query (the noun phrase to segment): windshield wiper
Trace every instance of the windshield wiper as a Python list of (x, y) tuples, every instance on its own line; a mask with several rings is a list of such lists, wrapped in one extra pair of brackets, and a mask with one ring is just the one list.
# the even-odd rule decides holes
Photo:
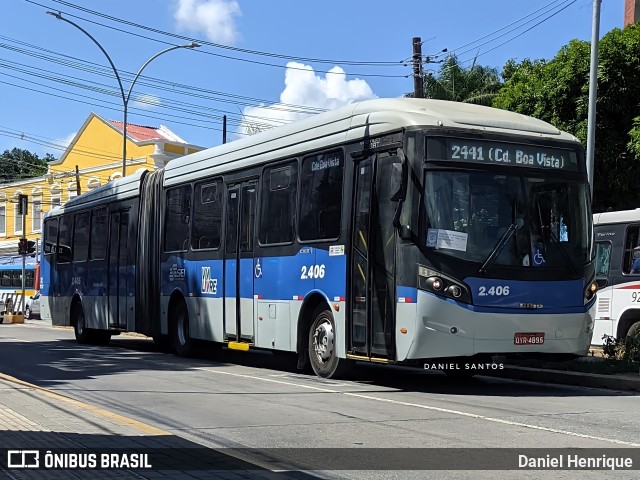
[(511, 224), (499, 240), (484, 262), (480, 268), (478, 272), (481, 273), (485, 273), (486, 269), (493, 263), (502, 250), (506, 244), (517, 230), (521, 229), (524, 225), (524, 220), (521, 218), (517, 218), (514, 223)]

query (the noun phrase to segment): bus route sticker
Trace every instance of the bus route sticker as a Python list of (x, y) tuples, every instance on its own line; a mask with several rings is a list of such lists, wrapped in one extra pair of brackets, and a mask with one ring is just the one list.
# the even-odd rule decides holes
[(329, 256), (339, 256), (344, 255), (345, 249), (344, 245), (337, 245), (333, 246), (329, 246)]
[(468, 235), (467, 233), (441, 229), (428, 229), (427, 236), (427, 247), (432, 247), (462, 251), (466, 251)]

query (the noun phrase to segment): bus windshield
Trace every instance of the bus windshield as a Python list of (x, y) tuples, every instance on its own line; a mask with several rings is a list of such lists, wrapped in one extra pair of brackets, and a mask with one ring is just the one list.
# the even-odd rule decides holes
[[(589, 208), (590, 202), (586, 183), (545, 177), (528, 177), (477, 171), (461, 173), (460, 171), (426, 170), (424, 180), (424, 244), (429, 250), (475, 262), (485, 262), (492, 255), (502, 239), (507, 239), (491, 263), (500, 266), (542, 268), (563, 268), (567, 269), (586, 264), (591, 258), (592, 250), (591, 242), (592, 220)], [(513, 231), (505, 235), (510, 226)]]

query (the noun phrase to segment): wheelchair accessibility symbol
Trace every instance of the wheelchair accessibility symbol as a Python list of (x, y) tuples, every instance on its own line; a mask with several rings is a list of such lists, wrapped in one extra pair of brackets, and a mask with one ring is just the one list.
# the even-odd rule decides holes
[(534, 265), (539, 266), (544, 264), (545, 262), (544, 256), (540, 250), (536, 250), (533, 256), (533, 261)]
[(256, 264), (254, 269), (254, 273), (256, 278), (260, 278), (262, 275), (262, 271), (260, 261), (260, 259), (257, 259)]

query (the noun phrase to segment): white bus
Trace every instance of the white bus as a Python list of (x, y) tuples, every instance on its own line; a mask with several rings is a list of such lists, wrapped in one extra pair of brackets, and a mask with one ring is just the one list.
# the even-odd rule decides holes
[(583, 150), (578, 139), (544, 122), (512, 112), (474, 105), (433, 100), (399, 98), (361, 102), (171, 161), (164, 169), (124, 178), (78, 197), (45, 216), (42, 315), (57, 325), (73, 325), (79, 342), (106, 342), (113, 333), (135, 331), (172, 345), (179, 355), (190, 354), (193, 339), (217, 342), (239, 350), (254, 348), (296, 352), (300, 368), (310, 363), (318, 376), (333, 377), (355, 360), (383, 363), (423, 363), (428, 360), (487, 361), (494, 354), (561, 358), (586, 354), (592, 340), (595, 296), (592, 217)]
[(635, 260), (640, 259), (640, 209), (610, 212), (594, 214), (594, 228), (596, 251), (596, 281), (599, 285), (596, 324), (593, 338), (594, 343), (602, 344), (604, 335), (623, 340), (626, 336), (640, 334), (640, 270), (632, 268)]

